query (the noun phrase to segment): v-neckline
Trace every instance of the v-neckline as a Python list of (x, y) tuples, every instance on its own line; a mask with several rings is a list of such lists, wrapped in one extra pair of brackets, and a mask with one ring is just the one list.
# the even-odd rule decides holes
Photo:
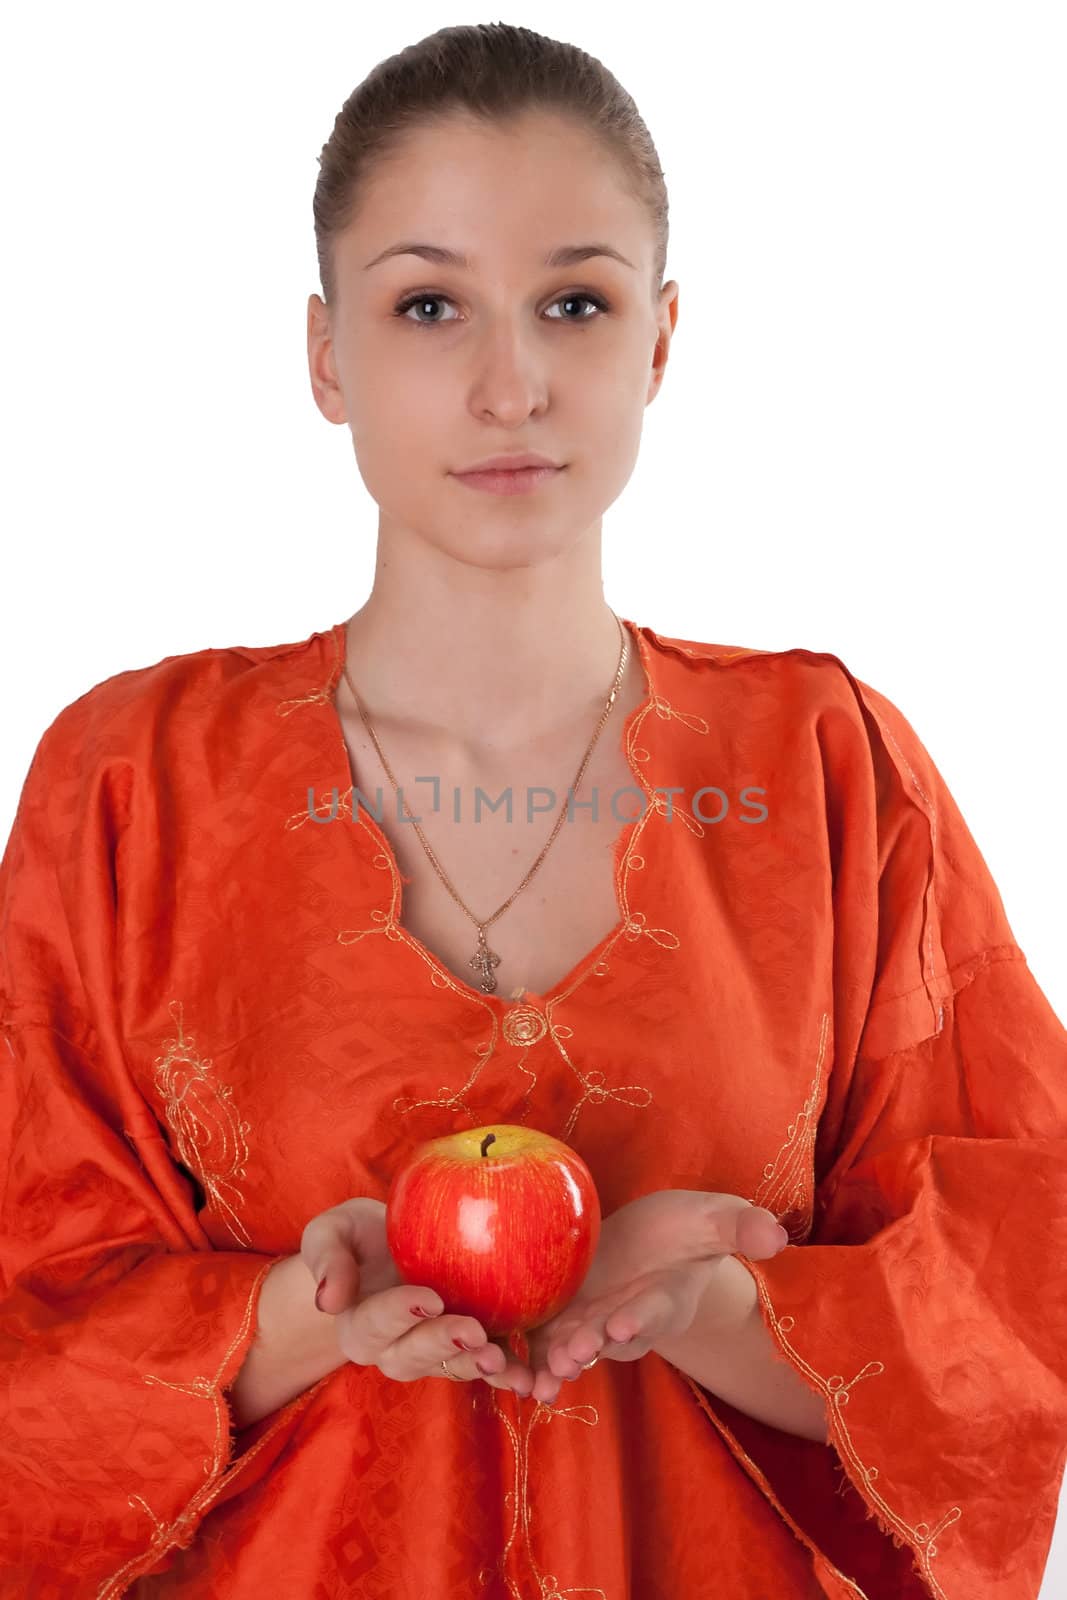
[[(645, 811), (623, 824), (613, 846), (613, 883), (619, 919), (608, 933), (545, 992), (539, 993), (523, 988), (518, 998), (481, 990), (461, 979), (416, 935), (403, 925), (404, 878), (391, 841), (366, 807), (360, 807), (360, 818), (371, 839), (389, 862), (394, 883), (399, 884), (399, 906), (395, 924), (398, 933), (434, 971), (466, 997), (488, 1004), (501, 1013), (517, 1006), (530, 1005), (542, 1012), (587, 969), (592, 970), (604, 951), (620, 936), (628, 921), (619, 893), (620, 869), (636, 828), (644, 822)], [(335, 750), (339, 746), (345, 783), (328, 783), (328, 789), (343, 794), (357, 787), (339, 710), (334, 697), (347, 661), (347, 620), (334, 624), (330, 630), (337, 654), (336, 669), (322, 693), (321, 706), (331, 725), (331, 740)], [(656, 694), (647, 653), (648, 648), (635, 622), (619, 617), (630, 636), (645, 678), (645, 696), (624, 720), (619, 737), (619, 749), (634, 778), (636, 787), (647, 792), (648, 784), (637, 769), (630, 754), (633, 728), (655, 707)]]

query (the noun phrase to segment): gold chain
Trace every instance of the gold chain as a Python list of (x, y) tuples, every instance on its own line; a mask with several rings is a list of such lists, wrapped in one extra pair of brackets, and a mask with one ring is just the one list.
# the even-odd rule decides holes
[[(414, 817), (407, 815), (435, 871), (456, 902), (478, 929), (479, 947), (467, 965), (480, 969), (480, 988), (487, 993), (495, 992), (498, 983), (492, 969), (501, 964), (499, 955), (488, 949), (485, 930), (509, 907), (530, 881), (541, 864), (555, 839), (564, 819), (565, 812), (562, 808), (546, 844), (514, 893), (484, 922), (480, 921), (463, 902), (440, 865), (434, 852)], [(576, 794), (593, 750), (618, 694), (628, 657), (629, 640), (619, 616), (612, 611), (618, 625), (621, 641), (620, 657), (614, 681), (603, 712), (584, 755), (571, 789)], [(346, 660), (344, 674), (362, 720), (371, 738), (399, 801), (399, 787), (349, 674)]]

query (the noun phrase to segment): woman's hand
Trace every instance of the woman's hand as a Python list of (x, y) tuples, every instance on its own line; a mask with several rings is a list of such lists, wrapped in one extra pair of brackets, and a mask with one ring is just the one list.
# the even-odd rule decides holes
[(388, 1249), (384, 1202), (360, 1196), (334, 1206), (310, 1220), (301, 1234), (301, 1255), (319, 1289), (315, 1301), (319, 1311), (334, 1316), (338, 1348), (347, 1360), (361, 1366), (375, 1365), (385, 1376), (404, 1383), (427, 1377), (445, 1379), (444, 1361), (451, 1379), (473, 1380), (481, 1377), (492, 1388), (512, 1389), (528, 1397), (533, 1377), (499, 1339), (490, 1339), (477, 1319), (450, 1311), (430, 1287), (405, 1283)]
[(628, 1203), (603, 1220), (597, 1250), (577, 1296), (551, 1320), (526, 1334), (528, 1360), (534, 1376), (533, 1399), (553, 1403), (564, 1381), (576, 1378), (593, 1357), (632, 1362), (647, 1354), (654, 1342), (688, 1332), (705, 1293), (713, 1293), (717, 1268), (722, 1259), (739, 1251), (754, 1260), (772, 1258), (789, 1242), (771, 1212), (731, 1194), (675, 1189), (651, 1193)]

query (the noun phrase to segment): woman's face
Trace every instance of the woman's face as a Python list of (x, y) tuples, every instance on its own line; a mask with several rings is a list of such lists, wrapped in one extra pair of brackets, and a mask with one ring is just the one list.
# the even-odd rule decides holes
[[(659, 389), (677, 313), (677, 284), (651, 292), (655, 238), (646, 210), (625, 191), (616, 165), (589, 134), (564, 120), (537, 113), (505, 130), (454, 117), (412, 135), (367, 188), (359, 215), (335, 244), (336, 304), (330, 310), (313, 294), (308, 307), (309, 360), (315, 400), (328, 420), (349, 425), (361, 478), (380, 509), (380, 536), (398, 525), (462, 561), (492, 568), (533, 565), (600, 531), (600, 518), (626, 485), (636, 460), (645, 407)], [(453, 475), (493, 454), (536, 450), (565, 468), (527, 494), (504, 497), (470, 488)], [(550, 251), (593, 243), (607, 243), (630, 263), (602, 256), (551, 267), (544, 262)], [(413, 241), (467, 256), (466, 268), (403, 252), (368, 265), (392, 246)]]

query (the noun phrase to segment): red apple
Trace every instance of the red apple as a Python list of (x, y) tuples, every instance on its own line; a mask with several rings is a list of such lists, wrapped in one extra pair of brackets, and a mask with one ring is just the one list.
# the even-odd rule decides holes
[(549, 1320), (569, 1303), (585, 1278), (599, 1239), (602, 1215), (595, 1185), (587, 1165), (570, 1146), (535, 1128), (498, 1123), (425, 1141), (393, 1176), (386, 1205), (387, 1244), (404, 1281), (429, 1287), (441, 1297), (447, 1312), (475, 1316), (490, 1337), (529, 1330)]

